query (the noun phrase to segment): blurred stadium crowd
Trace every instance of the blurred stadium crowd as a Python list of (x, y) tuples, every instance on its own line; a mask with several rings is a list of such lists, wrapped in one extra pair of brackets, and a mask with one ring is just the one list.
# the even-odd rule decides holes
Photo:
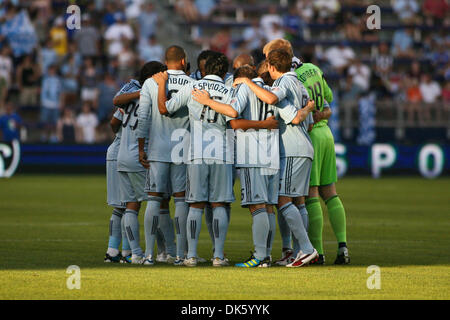
[[(291, 41), (297, 54), (302, 60), (320, 65), (337, 98), (334, 104), (330, 124), (336, 139), (366, 144), (374, 142), (382, 131), (392, 131), (391, 140), (404, 141), (409, 139), (404, 130), (421, 128), (436, 129), (430, 139), (446, 143), (450, 138), (450, 19), (448, 0), (393, 0), (377, 1), (355, 0), (242, 1), (232, 0), (95, 0), (91, 1), (43, 0), (0, 0), (0, 139), (9, 140), (19, 137), (26, 142), (79, 143), (102, 143), (112, 141), (109, 119), (113, 111), (112, 98), (122, 85), (130, 79), (144, 62), (163, 59), (165, 40), (172, 44), (174, 40), (191, 45), (196, 54), (205, 48), (225, 53), (231, 59), (241, 53), (250, 52), (258, 63), (262, 58), (261, 48), (266, 42), (276, 38), (285, 38)], [(381, 9), (381, 30), (369, 30), (366, 25), (366, 7), (376, 3)], [(76, 3), (81, 9), (81, 30), (70, 30), (66, 28), (67, 6)], [(162, 30), (173, 26), (179, 34), (178, 39), (165, 39), (160, 36)], [(162, 11), (169, 13), (170, 21), (161, 17)], [(195, 71), (195, 59), (191, 71)]]

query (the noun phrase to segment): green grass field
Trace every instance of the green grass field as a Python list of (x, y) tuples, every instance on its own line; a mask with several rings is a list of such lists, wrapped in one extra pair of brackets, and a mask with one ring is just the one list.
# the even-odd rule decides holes
[[(208, 263), (196, 268), (177, 267), (161, 264), (150, 267), (102, 263), (107, 244), (108, 226), (111, 210), (105, 203), (105, 176), (22, 176), (0, 180), (0, 299), (278, 299), (450, 299), (450, 204), (449, 199), (450, 179), (427, 180), (419, 178), (385, 178), (378, 180), (367, 178), (346, 178), (338, 183), (338, 189), (347, 211), (348, 227), (348, 242), (352, 263), (348, 266), (332, 266), (336, 252), (335, 239), (326, 215), (324, 235), (327, 265), (292, 269), (281, 267), (247, 269), (243, 270), (232, 267), (214, 268)], [(232, 217), (225, 250), (233, 264), (247, 258), (252, 247), (251, 236), (251, 217), (236, 201), (233, 205)], [(381, 269), (381, 290), (369, 290), (366, 285), (368, 265), (378, 265)], [(81, 290), (68, 290), (66, 268), (70, 265), (78, 265), (81, 269)], [(211, 247), (205, 224), (203, 225), (200, 243), (200, 257), (211, 258)], [(273, 256), (279, 258), (281, 242), (278, 234), (275, 240)], [(141, 241), (143, 246), (143, 210), (141, 210)]]

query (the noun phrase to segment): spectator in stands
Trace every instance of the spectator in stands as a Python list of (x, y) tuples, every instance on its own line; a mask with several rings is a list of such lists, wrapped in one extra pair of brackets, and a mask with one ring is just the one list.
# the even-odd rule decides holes
[(112, 99), (118, 90), (119, 89), (117, 84), (113, 77), (109, 73), (105, 73), (103, 80), (98, 86), (99, 97), (98, 100), (98, 106), (97, 110), (98, 120), (101, 122), (106, 119), (110, 119), (109, 115), (110, 115), (113, 109)]
[(360, 27), (361, 21), (361, 19), (354, 15), (350, 12), (346, 12), (344, 16), (344, 26), (343, 24), (345, 38), (349, 40), (356, 41), (361, 41), (362, 39), (361, 26)]
[(205, 20), (209, 20), (211, 14), (216, 6), (216, 0), (195, 0), (195, 2), (194, 2), (201, 19)]
[(63, 112), (63, 116), (58, 120), (57, 127), (57, 131), (58, 141), (61, 143), (72, 144), (76, 142), (76, 120), (72, 110), (66, 107)]
[(442, 80), (446, 77), (444, 76), (447, 64), (450, 62), (450, 57), (449, 52), (444, 44), (438, 44), (437, 46), (437, 50), (432, 53), (431, 58), (431, 63), (436, 71), (437, 75), (440, 80)]
[(441, 95), (441, 90), (440, 86), (438, 82), (432, 80), (430, 74), (423, 74), (421, 77), (421, 81), (419, 86), (423, 101), (425, 105), (423, 107), (423, 112), (420, 117), (426, 122), (431, 122), (431, 110), (435, 108), (436, 114), (436, 119), (441, 119), (442, 115), (442, 106), (438, 102)]
[(447, 81), (444, 86), (442, 90), (442, 97), (445, 113), (446, 111), (446, 119), (450, 119), (450, 81)]
[(369, 67), (361, 62), (361, 60), (357, 58), (348, 69), (348, 75), (351, 80), (351, 86), (349, 91), (345, 95), (345, 100), (352, 100), (358, 97), (369, 89), (370, 85), (370, 80), (371, 72)]
[(19, 102), (20, 106), (37, 106), (38, 102), (39, 79), (41, 74), (39, 64), (35, 63), (32, 55), (26, 55), (23, 60), (18, 66), (16, 72), (16, 81), (18, 88), (20, 92), (19, 98)]
[(53, 44), (53, 47), (55, 51), (59, 58), (60, 59), (66, 55), (68, 50), (68, 39), (67, 30), (64, 23), (64, 19), (61, 17), (57, 17), (55, 20), (54, 25), (51, 29), (49, 35), (51, 40)]
[(421, 76), (423, 72), (421, 65), (419, 61), (416, 60), (411, 63), (411, 66), (408, 72), (408, 76), (411, 78), (415, 78), (417, 81), (418, 84)]
[(390, 54), (389, 52), (389, 48), (386, 42), (383, 42), (379, 44), (378, 49), (378, 53), (375, 55), (374, 60), (375, 74), (383, 78), (387, 78), (391, 74), (393, 63), (393, 58)]
[(42, 68), (42, 73), (45, 74), (47, 73), (47, 70), (50, 65), (53, 65), (57, 63), (58, 57), (56, 52), (53, 47), (53, 44), (50, 38), (45, 43), (45, 47), (43, 47), (40, 51), (40, 64)]
[(277, 7), (275, 5), (271, 5), (268, 10), (268, 13), (262, 16), (260, 22), (264, 37), (267, 42), (275, 39), (284, 37), (283, 24), (283, 19), (278, 13)]
[(263, 43), (263, 39), (264, 39), (262, 31), (260, 27), (259, 19), (257, 18), (253, 18), (252, 17), (250, 26), (246, 27), (243, 32), (243, 39), (245, 43), (245, 47), (247, 48), (249, 52), (260, 49)]
[(61, 72), (63, 76), (63, 92), (64, 90), (63, 106), (66, 107), (74, 104), (78, 94), (79, 84), (78, 86), (79, 68), (78, 64), (76, 61), (76, 57), (72, 54), (68, 54), (64, 60), (61, 67)]
[(427, 25), (442, 25), (445, 19), (448, 15), (449, 6), (448, 1), (444, 0), (425, 0), (423, 3), (422, 10), (425, 17), (425, 21)]
[(148, 38), (147, 42), (140, 47), (140, 56), (141, 64), (143, 64), (150, 61), (158, 61), (163, 62), (164, 49), (163, 48), (158, 42), (156, 36), (157, 35), (152, 35)]
[(45, 142), (57, 142), (56, 132), (55, 131), (60, 112), (60, 108), (62, 103), (62, 82), (60, 78), (57, 74), (57, 69), (55, 65), (48, 66), (48, 71), (46, 75), (45, 74), (42, 81), (41, 98), (41, 111), (40, 120), (44, 127), (43, 132), (40, 139)]
[(119, 81), (126, 82), (133, 76), (135, 72), (135, 67), (134, 69), (136, 59), (135, 54), (132, 49), (128, 46), (123, 46), (121, 53), (117, 56), (119, 71), (118, 69), (119, 75)]
[(82, 14), (82, 28), (76, 31), (75, 34), (74, 39), (77, 44), (77, 47), (83, 58), (84, 57), (96, 58), (99, 54), (100, 44), (100, 35), (98, 30), (93, 26), (89, 14)]
[(154, 8), (154, 3), (149, 2), (142, 5), (142, 10), (139, 15), (138, 19), (140, 28), (139, 37), (139, 43), (142, 44), (147, 42), (150, 36), (156, 35), (156, 26), (158, 22), (158, 15)]
[(405, 29), (399, 29), (395, 31), (392, 42), (392, 46), (391, 51), (394, 57), (407, 58), (413, 58), (415, 54), (413, 50), (413, 38), (412, 36), (413, 32), (413, 28), (407, 28)]
[(115, 57), (122, 51), (124, 43), (126, 46), (128, 42), (134, 39), (134, 33), (130, 25), (126, 22), (124, 13), (117, 13), (115, 16), (116, 22), (109, 26), (105, 33), (104, 37), (107, 41), (108, 51), (108, 55), (111, 57)]
[(223, 28), (213, 35), (210, 41), (210, 49), (224, 54), (229, 58), (230, 58), (231, 54), (230, 50), (231, 42), (231, 32), (229, 28)]
[(96, 138), (96, 129), (98, 122), (97, 116), (93, 113), (90, 102), (84, 102), (82, 108), (81, 112), (76, 119), (76, 124), (79, 129), (79, 138), (78, 142), (90, 144), (94, 143)]
[(199, 14), (195, 5), (194, 4), (193, 0), (177, 0), (175, 4), (175, 9), (179, 15), (181, 15), (188, 23), (195, 22), (199, 20)]
[(314, 7), (318, 20), (317, 18), (318, 23), (330, 23), (330, 24), (335, 22), (335, 18), (336, 14), (340, 11), (340, 4), (338, 0), (315, 0), (314, 3)]
[(296, 6), (297, 6), (297, 10), (300, 16), (305, 23), (309, 23), (313, 21), (312, 20), (314, 16), (314, 9), (313, 0), (298, 0)]
[(81, 98), (83, 102), (90, 101), (92, 105), (96, 105), (97, 98), (98, 94), (97, 85), (97, 71), (95, 67), (91, 58), (85, 58), (84, 63), (80, 77), (81, 83)]
[(22, 120), (20, 116), (16, 113), (15, 108), (11, 101), (7, 101), (5, 105), (5, 113), (0, 116), (0, 141), (9, 142), (16, 140), (20, 140), (20, 131), (22, 124)]
[(11, 81), (13, 69), (13, 62), (10, 56), (10, 50), (8, 46), (3, 46), (0, 51), (0, 110), (2, 110), (7, 97), (9, 88), (11, 84)]
[(285, 33), (285, 38), (290, 41), (299, 41), (303, 39), (303, 33), (304, 23), (299, 15), (295, 6), (290, 6), (287, 14), (283, 18), (283, 26)]
[(349, 46), (347, 41), (341, 41), (338, 46), (333, 46), (329, 48), (325, 51), (325, 57), (330, 64), (334, 70), (340, 74), (342, 74), (350, 64), (355, 57), (355, 53), (351, 47)]
[(407, 77), (405, 80), (406, 94), (406, 99), (405, 110), (407, 114), (407, 123), (410, 125), (414, 125), (414, 119), (416, 113), (419, 120), (422, 116), (419, 116), (421, 101), (422, 103), (422, 95), (419, 86), (417, 78), (411, 78)]
[(394, 11), (403, 23), (408, 24), (414, 23), (418, 21), (417, 20), (416, 14), (418, 13), (419, 9), (419, 5), (417, 1), (415, 0), (393, 0), (392, 7)]

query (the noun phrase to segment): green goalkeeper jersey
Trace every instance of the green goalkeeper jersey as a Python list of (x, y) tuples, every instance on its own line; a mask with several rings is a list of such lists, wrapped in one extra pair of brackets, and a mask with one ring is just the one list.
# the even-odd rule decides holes
[[(299, 80), (301, 81), (304, 86), (308, 91), (310, 97), (314, 100), (317, 111), (323, 111), (324, 106), (331, 102), (333, 99), (333, 95), (331, 90), (325, 80), (322, 72), (319, 67), (311, 63), (302, 63), (295, 71)], [(328, 121), (327, 119), (323, 119), (313, 126), (316, 127), (327, 125)]]

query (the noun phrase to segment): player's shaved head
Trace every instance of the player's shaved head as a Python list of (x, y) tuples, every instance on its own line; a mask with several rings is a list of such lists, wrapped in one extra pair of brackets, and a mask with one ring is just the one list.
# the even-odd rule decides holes
[(186, 59), (186, 54), (183, 48), (179, 47), (180, 46), (173, 45), (173, 46), (168, 47), (165, 53), (165, 61), (168, 62), (178, 62), (182, 60), (182, 59)]
[(267, 58), (269, 53), (274, 50), (281, 49), (285, 50), (290, 55), (291, 59), (295, 56), (294, 55), (291, 43), (287, 40), (279, 38), (271, 41), (265, 45), (263, 49), (263, 53), (266, 57)]
[(291, 67), (292, 59), (291, 55), (286, 51), (282, 49), (275, 49), (277, 50), (272, 50), (268, 55), (267, 60), (270, 66), (273, 66), (278, 72), (285, 73), (289, 71), (290, 71)]
[(248, 65), (254, 68), (255, 66), (254, 57), (249, 54), (244, 53), (239, 55), (233, 60), (233, 69), (235, 70), (245, 65)]
[(246, 78), (252, 79), (257, 77), (257, 75), (256, 71), (252, 67), (248, 65), (244, 65), (244, 66), (239, 67), (235, 72), (233, 76), (235, 78), (233, 79), (241, 78), (245, 77)]

